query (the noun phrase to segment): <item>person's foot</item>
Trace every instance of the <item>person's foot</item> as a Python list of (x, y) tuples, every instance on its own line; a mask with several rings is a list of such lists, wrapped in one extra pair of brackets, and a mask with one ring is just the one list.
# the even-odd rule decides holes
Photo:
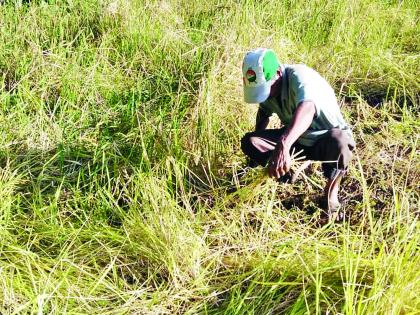
[(321, 208), (320, 218), (319, 219), (319, 223), (321, 226), (326, 224), (329, 222), (342, 222), (344, 218), (344, 214), (341, 210), (341, 203), (337, 200), (332, 200), (325, 196), (323, 196), (320, 201), (319, 203), (319, 207)]

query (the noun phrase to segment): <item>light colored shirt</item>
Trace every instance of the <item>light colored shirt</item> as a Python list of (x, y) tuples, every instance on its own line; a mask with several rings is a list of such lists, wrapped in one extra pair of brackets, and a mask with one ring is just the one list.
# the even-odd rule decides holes
[(352, 134), (340, 111), (334, 91), (325, 79), (317, 72), (311, 68), (302, 64), (296, 65), (282, 65), (282, 73), (280, 93), (274, 97), (270, 97), (264, 102), (259, 105), (265, 113), (270, 117), (273, 113), (277, 114), (284, 125), (289, 125), (297, 107), (301, 102), (308, 101), (313, 102), (315, 106), (316, 112), (315, 116), (308, 130), (301, 135), (297, 141), (301, 144), (307, 146), (312, 146), (332, 128), (337, 128), (348, 131), (349, 136), (352, 138)]

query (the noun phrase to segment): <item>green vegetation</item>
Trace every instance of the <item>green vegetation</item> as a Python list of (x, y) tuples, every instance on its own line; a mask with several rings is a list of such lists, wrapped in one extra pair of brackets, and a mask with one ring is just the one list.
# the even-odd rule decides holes
[[(419, 1), (367, 0), (164, 1), (41, 0), (37, 1), (3, 1), (0, 12), (0, 314), (34, 313), (77, 314), (281, 314), (416, 314), (420, 313), (419, 196), (420, 164), (418, 152), (419, 115)], [(242, 103), (241, 64), (245, 51), (260, 46), (273, 48), (283, 63), (307, 63), (327, 78), (336, 91), (347, 120), (353, 125), (358, 147), (342, 193), (347, 222), (317, 227), (316, 195), (320, 195), (324, 180), (317, 164), (295, 185), (280, 184), (261, 177), (261, 169), (247, 172), (240, 182), (237, 177), (246, 161), (239, 147), (241, 135), (253, 128), (256, 107)]]

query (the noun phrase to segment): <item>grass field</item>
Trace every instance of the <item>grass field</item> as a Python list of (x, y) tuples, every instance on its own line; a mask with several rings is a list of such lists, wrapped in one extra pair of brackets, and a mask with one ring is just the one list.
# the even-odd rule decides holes
[[(420, 44), (419, 1), (367, 0), (161, 1), (52, 0), (48, 1), (1, 1), (0, 16), (0, 314), (392, 314), (420, 314), (419, 136)], [(242, 134), (253, 129), (256, 107), (242, 102), (241, 62), (246, 51), (259, 46), (273, 48), (283, 63), (306, 63), (324, 75), (334, 88), (346, 119), (351, 123), (358, 146), (341, 194), (347, 218), (343, 224), (315, 225), (319, 211), (316, 200), (325, 182), (317, 163), (294, 185), (281, 184), (262, 177), (262, 169), (250, 170), (238, 181), (246, 161), (239, 147)]]

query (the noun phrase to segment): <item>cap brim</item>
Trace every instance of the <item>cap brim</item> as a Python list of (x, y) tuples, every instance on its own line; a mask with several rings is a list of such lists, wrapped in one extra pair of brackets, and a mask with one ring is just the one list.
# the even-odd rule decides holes
[(265, 101), (269, 97), (271, 88), (271, 84), (267, 83), (267, 84), (256, 86), (258, 87), (244, 87), (244, 101), (247, 103), (261, 103)]

